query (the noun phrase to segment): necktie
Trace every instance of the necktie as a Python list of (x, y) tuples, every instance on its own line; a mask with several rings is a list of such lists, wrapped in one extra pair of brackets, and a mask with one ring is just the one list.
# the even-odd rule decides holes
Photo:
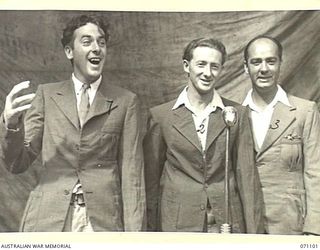
[(88, 113), (90, 106), (88, 90), (90, 88), (90, 84), (83, 84), (82, 88), (82, 92), (81, 97), (79, 108), (79, 116), (80, 126), (82, 127)]

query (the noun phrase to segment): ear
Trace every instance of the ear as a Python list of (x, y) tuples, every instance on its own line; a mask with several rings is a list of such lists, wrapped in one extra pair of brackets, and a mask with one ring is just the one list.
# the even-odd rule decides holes
[(184, 59), (183, 62), (183, 66), (184, 70), (186, 73), (190, 73), (189, 67), (190, 63), (189, 61)]
[(249, 74), (248, 67), (247, 68), (247, 63), (248, 62), (244, 61), (244, 69), (245, 73)]
[(64, 53), (65, 51), (66, 57), (70, 60), (74, 59), (73, 58), (73, 50), (70, 45), (66, 45), (64, 48)]

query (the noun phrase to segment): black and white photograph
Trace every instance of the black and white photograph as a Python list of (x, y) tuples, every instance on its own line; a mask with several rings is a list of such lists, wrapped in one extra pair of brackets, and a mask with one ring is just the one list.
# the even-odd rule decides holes
[[(0, 9), (0, 219), (0, 235), (22, 235), (26, 232), (39, 233), (82, 232), (86, 235), (95, 232), (133, 233), (139, 237), (184, 235), (219, 238), (234, 235), (246, 237), (300, 236), (301, 241), (296, 241), (296, 249), (319, 247), (320, 223), (320, 9), (229, 10), (185, 11), (136, 10), (80, 9), (72, 9)], [(30, 248), (10, 241), (0, 248)], [(67, 244), (37, 247), (40, 248), (72, 248)]]

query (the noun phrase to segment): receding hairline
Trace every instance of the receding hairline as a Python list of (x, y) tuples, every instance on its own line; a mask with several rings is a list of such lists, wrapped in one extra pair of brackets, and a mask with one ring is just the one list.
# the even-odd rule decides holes
[(282, 51), (283, 49), (281, 43), (276, 39), (272, 37), (266, 36), (258, 36), (250, 41), (246, 46), (244, 52), (244, 59), (246, 63), (249, 57), (249, 51), (252, 46), (253, 45), (257, 42), (262, 40), (269, 41), (273, 43), (277, 49), (277, 54), (281, 62), (282, 58)]
[(265, 37), (260, 37), (255, 40), (253, 41), (252, 42), (248, 47), (248, 51), (249, 50), (251, 46), (255, 44), (257, 42), (263, 40), (272, 42), (277, 48), (279, 51), (279, 47), (277, 43), (273, 40), (269, 38)]

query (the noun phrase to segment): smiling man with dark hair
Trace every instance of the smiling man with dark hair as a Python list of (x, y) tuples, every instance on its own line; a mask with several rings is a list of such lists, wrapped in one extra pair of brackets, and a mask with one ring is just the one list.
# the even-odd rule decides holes
[[(137, 96), (129, 91), (109, 84), (102, 76), (103, 68), (107, 53), (108, 29), (101, 19), (84, 15), (73, 18), (68, 24), (63, 33), (62, 42), (66, 56), (72, 62), (73, 72), (71, 79), (62, 82), (39, 85), (36, 94), (19, 95), (30, 86), (28, 81), (17, 84), (7, 96), (0, 129), (0, 159), (10, 172), (17, 173), (24, 172), (40, 153), (42, 160), (42, 171), (37, 186), (31, 193), (22, 219), (21, 231), (142, 231), (145, 223), (145, 195), (140, 126), (140, 114)], [(21, 116), (26, 111), (25, 117)]]

